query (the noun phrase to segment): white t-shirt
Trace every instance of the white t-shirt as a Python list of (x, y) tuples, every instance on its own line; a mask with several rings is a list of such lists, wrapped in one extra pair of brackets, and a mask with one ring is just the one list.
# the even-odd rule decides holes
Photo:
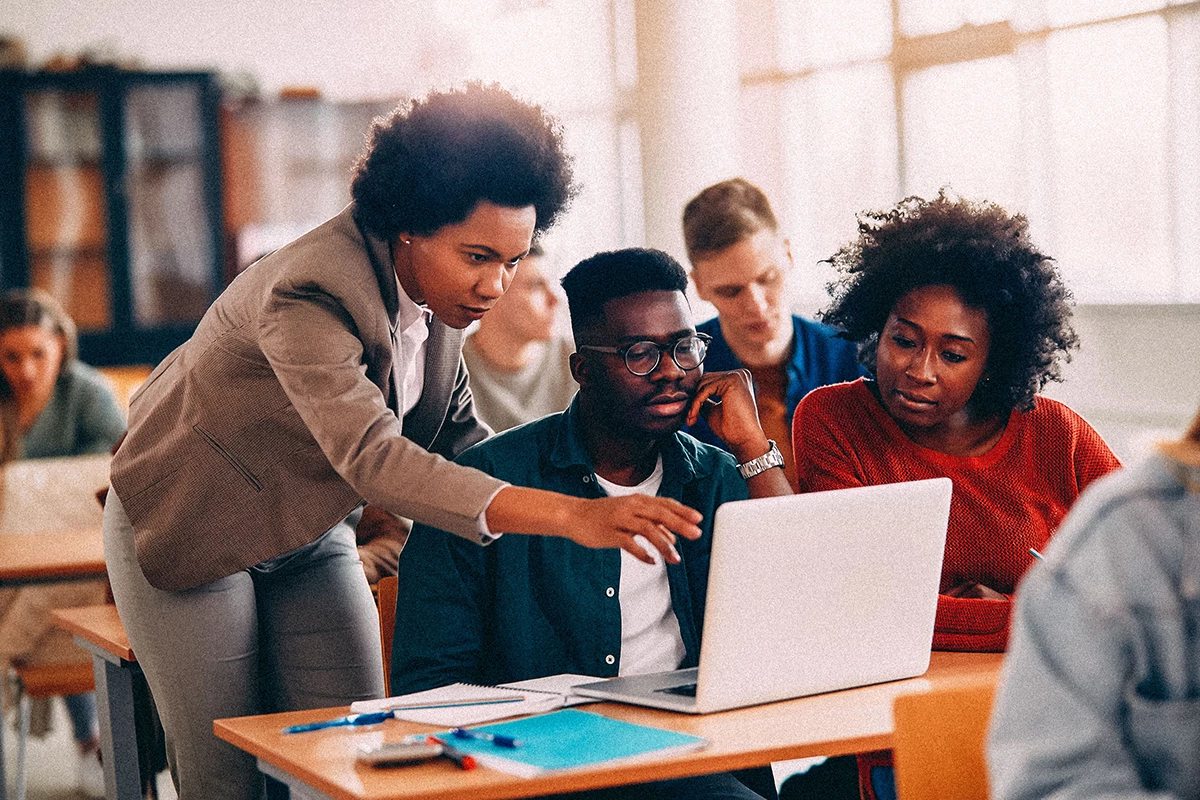
[[(621, 649), (619, 675), (634, 675), (678, 669), (686, 654), (679, 624), (672, 605), (666, 566), (660, 553), (639, 535), (635, 540), (654, 560), (654, 565), (644, 564), (622, 549), (619, 588), (619, 603), (621, 611)], [(596, 475), (599, 485), (612, 497), (640, 494), (655, 496), (662, 484), (663, 464), (660, 456), (653, 472), (646, 480), (635, 486), (620, 486)]]

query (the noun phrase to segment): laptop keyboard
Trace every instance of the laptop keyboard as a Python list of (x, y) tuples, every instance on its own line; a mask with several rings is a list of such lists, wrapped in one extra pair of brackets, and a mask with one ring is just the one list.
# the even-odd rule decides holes
[(692, 697), (696, 697), (697, 687), (697, 683), (686, 684), (654, 690), (657, 692), (674, 694)]

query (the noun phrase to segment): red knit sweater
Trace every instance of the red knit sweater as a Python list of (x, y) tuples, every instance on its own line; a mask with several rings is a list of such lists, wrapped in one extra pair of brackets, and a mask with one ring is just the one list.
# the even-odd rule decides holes
[[(999, 442), (987, 454), (976, 457), (952, 456), (916, 445), (900, 429), (862, 379), (814, 390), (802, 400), (793, 417), (793, 444), (800, 491), (815, 491), (949, 476), (954, 484), (940, 589), (945, 590), (971, 580), (1009, 596), (1032, 561), (1029, 548), (1043, 549), (1078, 495), (1091, 482), (1121, 465), (1094, 429), (1062, 403), (1038, 396), (1031, 412), (1013, 412)], [(933, 649), (996, 652), (1005, 650), (1012, 602), (939, 596)]]

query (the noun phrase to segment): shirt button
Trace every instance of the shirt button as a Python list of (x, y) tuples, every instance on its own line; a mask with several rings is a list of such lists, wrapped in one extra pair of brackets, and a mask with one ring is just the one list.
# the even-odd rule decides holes
[(605, 657), (605, 663), (612, 666), (615, 662), (615, 658), (611, 653)]
[(612, 587), (608, 587), (606, 590), (606, 595), (610, 598), (614, 597), (615, 593), (615, 589)]

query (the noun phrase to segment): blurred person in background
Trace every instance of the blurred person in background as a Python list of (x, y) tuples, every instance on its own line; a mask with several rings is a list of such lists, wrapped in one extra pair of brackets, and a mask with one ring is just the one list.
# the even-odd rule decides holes
[[(816, 387), (856, 379), (861, 375), (855, 344), (837, 338), (834, 329), (790, 313), (786, 279), (793, 266), (789, 240), (779, 233), (776, 218), (763, 191), (741, 177), (708, 186), (686, 205), (683, 214), (683, 233), (693, 281), (699, 297), (715, 306), (719, 316), (698, 325), (698, 331), (713, 337), (706, 366), (713, 372), (747, 368), (754, 378), (756, 400), (760, 421), (769, 438), (782, 444), (790, 441), (791, 416), (802, 397)], [(687, 431), (709, 444), (723, 445), (702, 420)], [(784, 445), (785, 474), (795, 490), (797, 484), (793, 455)]]
[(78, 360), (76, 326), (59, 303), (48, 294), (36, 289), (15, 289), (0, 295), (0, 412), (9, 435), (4, 451), (5, 459), (65, 457), (108, 453), (125, 429), (125, 418), (105, 377)]
[(569, 337), (554, 334), (559, 300), (543, 269), (544, 251), (536, 242), (518, 267), (508, 290), (479, 322), (477, 330), (464, 341), (463, 352), (478, 417), (494, 431), (499, 432), (567, 408), (577, 388), (570, 372), (569, 358), (575, 347)]
[(412, 521), (389, 512), (377, 506), (365, 505), (359, 513), (359, 517), (356, 522), (353, 514), (347, 518), (347, 524), (354, 528), (357, 550), (368, 584), (375, 586), (381, 578), (392, 576), (397, 573), (399, 556), (411, 530)]
[(1035, 798), (1200, 798), (1200, 412), (1181, 440), (1162, 444), (1146, 460), (1097, 482), (1079, 499), (1045, 552), (1045, 561), (1032, 567), (1018, 589), (1012, 638), (997, 690), (988, 751), (991, 789), (996, 800), (1031, 800)]
[[(3, 429), (0, 463), (16, 460), (107, 454), (125, 430), (125, 418), (108, 384), (100, 374), (78, 360), (76, 326), (58, 302), (49, 295), (33, 288), (7, 291), (0, 298), (0, 423)], [(48, 612), (53, 609), (105, 603), (106, 591), (103, 581), (86, 581), (0, 590), (0, 670), (11, 664), (70, 663), (89, 661), (88, 655), (74, 644), (71, 635), (52, 625)], [(103, 795), (103, 776), (99, 761), (98, 722), (93, 692), (64, 697), (81, 758), (78, 775), (80, 788), (91, 797)], [(39, 703), (37, 718), (45, 720), (46, 704)], [(30, 727), (33, 731), (45, 730), (45, 721)]]
[[(855, 344), (837, 338), (833, 329), (790, 312), (786, 280), (793, 267), (789, 240), (779, 233), (776, 216), (762, 190), (741, 177), (710, 185), (686, 204), (682, 218), (685, 247), (692, 267), (690, 275), (699, 297), (716, 307), (718, 316), (698, 325), (698, 331), (713, 337), (705, 366), (712, 372), (747, 368), (753, 377), (759, 420), (768, 437), (781, 444), (785, 474), (794, 491), (798, 488), (794, 457), (789, 446), (792, 416), (799, 401), (812, 389), (828, 384), (854, 380), (861, 375)], [(837, 787), (847, 787), (845, 798), (856, 797), (856, 767), (852, 755), (822, 763), (790, 781), (791, 791), (835, 800)], [(702, 419), (685, 430), (705, 443), (725, 446)]]

